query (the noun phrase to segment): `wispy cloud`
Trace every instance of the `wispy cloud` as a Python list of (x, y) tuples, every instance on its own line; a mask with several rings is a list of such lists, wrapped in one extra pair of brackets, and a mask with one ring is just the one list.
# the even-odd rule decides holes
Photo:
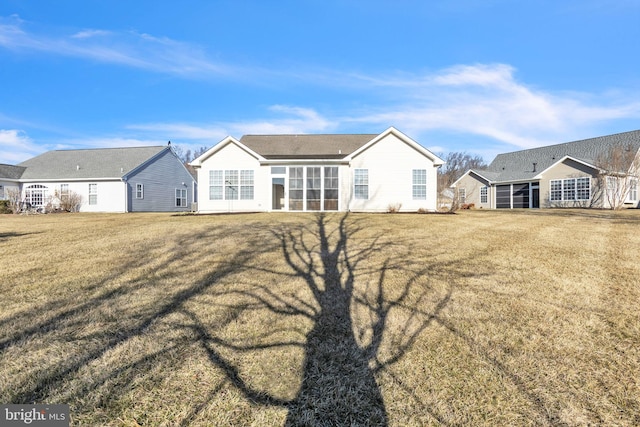
[(615, 120), (640, 118), (640, 102), (622, 96), (614, 97), (596, 94), (556, 93), (531, 87), (515, 79), (515, 68), (505, 64), (458, 65), (457, 66), (421, 75), (384, 78), (378, 75), (367, 79), (373, 87), (394, 88), (394, 102), (385, 102), (354, 115), (345, 116), (343, 120), (357, 123), (394, 124), (410, 133), (419, 135), (436, 130), (471, 134), (490, 138), (512, 146), (516, 149), (533, 147), (551, 143), (563, 142), (587, 131), (595, 131), (601, 125)]
[(238, 136), (246, 134), (268, 134), (317, 133), (333, 131), (338, 123), (333, 122), (313, 109), (281, 105), (275, 105), (268, 108), (266, 117), (243, 121), (216, 122), (208, 124), (182, 123), (152, 123), (132, 124), (125, 127), (129, 130), (151, 138), (164, 138), (171, 139), (179, 143), (189, 145), (197, 144), (210, 146), (229, 135)]
[(31, 157), (40, 153), (43, 150), (33, 142), (24, 131), (15, 129), (0, 129), (0, 163), (9, 164), (15, 164), (23, 161)]
[(162, 73), (194, 78), (202, 78), (214, 75), (229, 75), (232, 71), (230, 67), (212, 60), (201, 47), (163, 37), (158, 37), (133, 31), (110, 31), (98, 29), (85, 29), (74, 34), (57, 36), (25, 30), (25, 22), (15, 15), (7, 19), (0, 19), (0, 47), (23, 53), (42, 52), (54, 55), (85, 58), (90, 60), (127, 66)]
[(447, 141), (433, 141), (428, 137), (434, 133), (453, 133), (496, 142), (493, 149), (485, 147), (482, 152), (494, 154), (505, 149), (516, 150), (598, 135), (600, 127), (617, 120), (640, 118), (640, 102), (619, 96), (572, 93), (554, 93), (531, 87), (515, 78), (516, 69), (506, 64), (479, 64), (475, 65), (461, 65), (419, 75), (384, 76), (380, 75), (344, 75), (341, 84), (352, 93), (362, 93), (364, 101), (371, 100), (368, 107), (356, 109), (349, 107), (337, 106), (331, 110), (320, 111), (310, 106), (292, 106), (274, 105), (264, 112), (263, 116), (236, 122), (219, 122), (207, 124), (181, 123), (160, 123), (131, 125), (129, 129), (147, 132), (155, 136), (161, 132), (174, 135), (177, 140), (206, 141), (208, 145), (228, 135), (271, 133), (310, 133), (356, 131), (376, 132), (393, 125), (418, 139), (442, 149), (446, 148)]
[(80, 31), (72, 35), (71, 38), (82, 39), (84, 39), (94, 37), (99, 37), (108, 36), (112, 35), (112, 32), (104, 30), (101, 30), (90, 29), (86, 30)]
[[(583, 93), (554, 91), (517, 79), (517, 68), (507, 64), (465, 64), (419, 73), (360, 72), (300, 67), (242, 69), (245, 76), (252, 76), (250, 85), (259, 85), (268, 81), (270, 87), (287, 86), (293, 81), (302, 88), (334, 92), (335, 100), (320, 107), (310, 98), (295, 105), (281, 103), (276, 94), (272, 105), (259, 115), (236, 121), (136, 123), (125, 127), (126, 132), (133, 133), (132, 140), (107, 137), (94, 139), (105, 144), (121, 142), (128, 144), (138, 141), (183, 141), (187, 144), (211, 145), (227, 135), (270, 133), (375, 132), (393, 125), (419, 140), (429, 140), (429, 135), (451, 133), (491, 141), (501, 150), (527, 148), (603, 134), (609, 131), (611, 123), (640, 119), (640, 103), (637, 95), (614, 90), (602, 93)], [(0, 47), (22, 53), (41, 52), (53, 55), (77, 57), (110, 64), (117, 64), (187, 78), (205, 78), (209, 76), (236, 76), (241, 68), (212, 60), (208, 52), (199, 46), (145, 33), (86, 28), (67, 35), (52, 35), (30, 30), (30, 26), (15, 15), (7, 19), (0, 18)], [(447, 141), (438, 140), (430, 143), (447, 148)]]

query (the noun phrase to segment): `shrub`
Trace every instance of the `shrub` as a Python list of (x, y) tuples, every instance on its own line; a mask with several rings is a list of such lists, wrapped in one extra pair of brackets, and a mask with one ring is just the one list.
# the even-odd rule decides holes
[(0, 214), (9, 214), (13, 212), (11, 208), (10, 207), (10, 201), (8, 200), (0, 200)]
[(387, 213), (398, 213), (400, 210), (402, 206), (402, 204), (400, 203), (396, 203), (394, 204), (389, 204), (387, 208)]
[(62, 211), (71, 212), (78, 212), (82, 201), (82, 196), (74, 191), (69, 191), (64, 194), (60, 194), (57, 189), (54, 194), (54, 196), (59, 202), (59, 207)]

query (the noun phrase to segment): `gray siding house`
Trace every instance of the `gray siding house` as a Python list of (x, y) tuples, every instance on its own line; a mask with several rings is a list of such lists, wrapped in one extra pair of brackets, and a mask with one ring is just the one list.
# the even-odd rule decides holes
[(452, 185), (460, 204), (473, 204), (477, 208), (495, 209), (506, 208), (583, 207), (610, 208), (639, 207), (638, 180), (640, 173), (640, 130), (502, 154), (499, 154), (485, 170), (469, 170)]
[(103, 149), (57, 150), (47, 152), (14, 166), (0, 165), (0, 184), (5, 186), (0, 196), (8, 199), (11, 189), (18, 191), (20, 199), (25, 205), (39, 209), (56, 209), (72, 196), (78, 199), (77, 210), (85, 212), (179, 212), (190, 211), (195, 200), (196, 182), (170, 146), (153, 146)]

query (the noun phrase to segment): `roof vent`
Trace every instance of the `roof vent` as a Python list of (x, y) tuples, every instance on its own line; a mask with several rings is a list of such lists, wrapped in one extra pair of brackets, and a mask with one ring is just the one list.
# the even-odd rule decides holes
[(533, 162), (533, 172), (536, 172), (537, 167), (537, 163), (535, 162)]
[(121, 173), (125, 172), (124, 171), (122, 167), (121, 168)]
[(80, 165), (77, 165), (76, 168), (76, 170), (80, 170)]

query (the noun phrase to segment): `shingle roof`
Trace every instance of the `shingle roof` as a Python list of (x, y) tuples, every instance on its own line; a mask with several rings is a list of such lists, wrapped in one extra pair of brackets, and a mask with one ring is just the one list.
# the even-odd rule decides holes
[(0, 164), (0, 179), (9, 179), (11, 180), (20, 178), (25, 170), (25, 168), (23, 167), (11, 165), (4, 164)]
[[(576, 141), (508, 153), (500, 154), (493, 160), (486, 170), (475, 172), (495, 182), (507, 181), (528, 180), (533, 178), (566, 156), (571, 157), (592, 165), (596, 165), (600, 157), (605, 155), (614, 147), (628, 148), (636, 154), (640, 148), (640, 130), (628, 132)], [(533, 164), (536, 163), (535, 172)]]
[(326, 159), (337, 159), (344, 158), (375, 138), (377, 134), (310, 134), (308, 135), (246, 135), (239, 139), (241, 143), (267, 159), (313, 158)]
[(167, 148), (167, 146), (148, 146), (146, 147), (135, 147), (100, 149), (56, 150), (47, 152), (19, 164), (18, 166), (26, 168), (21, 178), (26, 180), (31, 179), (85, 179), (120, 178)]

